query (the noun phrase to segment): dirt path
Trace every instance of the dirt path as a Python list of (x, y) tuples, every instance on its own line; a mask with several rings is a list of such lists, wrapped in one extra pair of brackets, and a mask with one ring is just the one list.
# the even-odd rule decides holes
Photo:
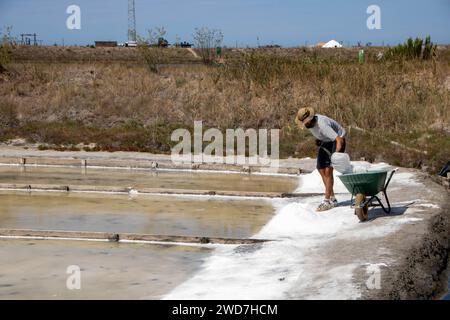
[(200, 56), (196, 53), (194, 49), (190, 48), (187, 48), (188, 51), (196, 58), (200, 58)]

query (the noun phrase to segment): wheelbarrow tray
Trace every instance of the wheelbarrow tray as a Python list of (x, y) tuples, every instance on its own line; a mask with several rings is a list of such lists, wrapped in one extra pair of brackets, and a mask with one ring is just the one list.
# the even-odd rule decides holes
[(339, 177), (342, 182), (350, 193), (353, 195), (359, 194), (364, 194), (367, 196), (373, 196), (377, 194), (385, 189), (385, 184), (387, 175), (387, 171), (371, 171), (371, 172), (348, 174), (340, 175)]
[[(396, 168), (389, 173), (389, 177), (387, 171), (372, 171), (363, 173), (345, 174), (338, 176), (352, 196), (351, 201), (353, 205), (353, 197), (362, 196), (364, 200), (357, 206), (355, 205), (355, 214), (357, 209), (366, 208), (366, 210), (368, 205), (374, 207), (379, 206), (387, 213), (390, 213), (391, 208), (387, 193), (387, 188), (391, 180), (393, 175), (397, 170)], [(383, 194), (386, 202), (386, 207), (378, 196), (380, 192)], [(361, 217), (358, 214), (358, 216), (362, 222)]]

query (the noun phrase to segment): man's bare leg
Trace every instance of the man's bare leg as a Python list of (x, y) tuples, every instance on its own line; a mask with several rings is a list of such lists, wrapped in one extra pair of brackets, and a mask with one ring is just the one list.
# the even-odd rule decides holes
[(331, 167), (326, 167), (328, 168), (320, 169), (318, 170), (322, 178), (325, 188), (325, 198), (324, 202), (321, 203), (317, 209), (317, 211), (323, 211), (331, 209), (335, 206), (332, 200), (331, 201), (331, 197), (334, 197), (334, 192), (333, 187), (334, 181), (333, 172), (333, 168)]
[(319, 169), (319, 172), (322, 178), (325, 188), (325, 199), (330, 199), (331, 196), (334, 196), (334, 192), (333, 187), (334, 184), (333, 169), (332, 167), (328, 167), (323, 169)]
[(334, 197), (334, 192), (333, 188), (334, 184), (333, 169), (332, 167), (328, 167), (324, 169), (325, 181), (325, 188), (326, 186), (325, 197), (327, 199), (331, 199), (329, 198)]
[(325, 189), (325, 199), (326, 197), (326, 190), (327, 182), (326, 171), (325, 173), (326, 169), (327, 168), (322, 169), (318, 169), (319, 172), (321, 176)]

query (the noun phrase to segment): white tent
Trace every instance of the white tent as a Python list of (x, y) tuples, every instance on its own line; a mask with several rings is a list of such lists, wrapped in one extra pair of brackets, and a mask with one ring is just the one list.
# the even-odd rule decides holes
[(335, 40), (331, 40), (329, 41), (322, 46), (322, 48), (340, 48), (343, 46), (340, 43)]

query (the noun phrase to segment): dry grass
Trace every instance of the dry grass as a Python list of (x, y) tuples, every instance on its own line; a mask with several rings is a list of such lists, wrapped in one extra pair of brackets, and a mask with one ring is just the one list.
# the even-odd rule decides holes
[[(364, 156), (369, 159), (385, 160), (399, 165), (412, 166), (426, 165), (435, 170), (450, 158), (450, 56), (448, 48), (439, 48), (437, 61), (391, 61), (377, 62), (374, 57), (380, 49), (374, 48), (368, 51), (368, 62), (361, 65), (356, 62), (356, 50), (271, 49), (263, 50), (226, 50), (224, 63), (218, 66), (191, 65), (162, 67), (158, 74), (151, 73), (139, 59), (117, 62), (115, 58), (107, 61), (89, 61), (67, 63), (24, 61), (25, 53), (17, 54), (23, 58), (9, 65), (9, 73), (0, 77), (0, 118), (3, 139), (18, 135), (34, 141), (57, 144), (98, 143), (102, 149), (113, 150), (170, 151), (170, 131), (178, 127), (191, 128), (194, 120), (203, 120), (206, 127), (231, 128), (281, 128), (281, 155), (311, 156), (315, 154), (310, 136), (296, 127), (293, 119), (300, 105), (308, 105), (348, 126), (364, 128), (367, 133), (352, 130), (350, 134), (350, 152), (353, 157)], [(398, 141), (406, 146), (428, 151), (426, 155), (390, 145), (389, 140)]]
[[(137, 48), (119, 47), (100, 47), (96, 48), (86, 47), (77, 47), (69, 46), (65, 47), (57, 46), (17, 46), (11, 49), (11, 57), (16, 61), (49, 62), (106, 62), (141, 62), (142, 58)], [(166, 58), (173, 63), (185, 63), (200, 62), (187, 49), (179, 48), (171, 48), (164, 51)]]

